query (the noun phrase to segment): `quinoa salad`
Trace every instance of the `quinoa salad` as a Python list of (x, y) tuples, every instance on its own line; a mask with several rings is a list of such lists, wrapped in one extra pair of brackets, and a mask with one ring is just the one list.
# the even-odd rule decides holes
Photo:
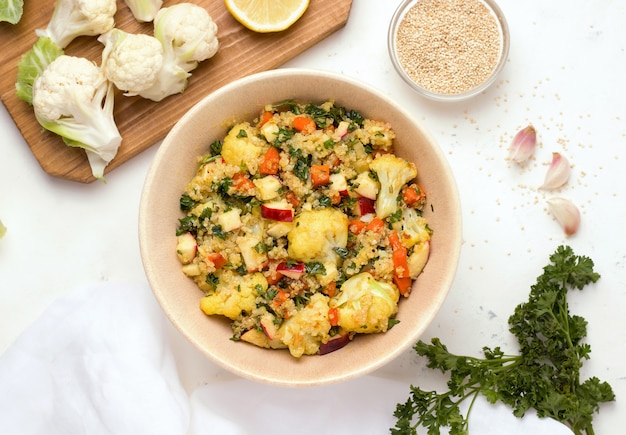
[(383, 333), (395, 325), (399, 301), (410, 294), (412, 283), (420, 274), (428, 261), (432, 231), (422, 213), (427, 201), (426, 193), (418, 183), (418, 172), (415, 164), (393, 154), (394, 131), (389, 123), (365, 118), (356, 111), (337, 106), (333, 101), (315, 104), (287, 101), (267, 105), (252, 122), (234, 124), (223, 138), (210, 144), (206, 155), (199, 157), (197, 171), (180, 196), (180, 208), (184, 215), (178, 222), (176, 252), (184, 272), (204, 293), (198, 307), (208, 316), (223, 316), (231, 320), (234, 340), (247, 342), (268, 349), (286, 349), (295, 357), (329, 353), (345, 346), (358, 334)]

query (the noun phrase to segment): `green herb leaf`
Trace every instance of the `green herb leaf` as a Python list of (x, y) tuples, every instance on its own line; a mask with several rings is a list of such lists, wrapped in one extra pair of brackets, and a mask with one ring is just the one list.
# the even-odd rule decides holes
[(417, 427), (425, 427), (428, 434), (439, 434), (441, 429), (447, 427), (450, 434), (467, 434), (471, 404), (466, 415), (461, 415), (460, 404), (466, 400), (473, 401), (480, 393), (491, 403), (501, 402), (509, 406), (516, 417), (522, 417), (529, 409), (535, 409), (539, 417), (549, 417), (566, 425), (576, 434), (593, 435), (592, 417), (600, 408), (600, 404), (616, 400), (611, 385), (594, 377), (580, 383), (580, 370), (584, 361), (590, 357), (590, 346), (582, 341), (586, 335), (587, 322), (580, 316), (570, 315), (566, 296), (569, 289), (582, 290), (586, 285), (596, 282), (601, 276), (593, 271), (594, 263), (587, 257), (575, 255), (570, 247), (559, 246), (531, 289), (528, 301), (517, 306), (509, 319), (509, 329), (519, 342), (519, 355), (504, 355), (500, 348), (483, 347), (483, 358), (455, 355), (437, 338), (433, 338), (430, 344), (420, 341), (413, 347), (417, 354), (427, 359), (427, 366), (449, 374), (448, 391), (442, 392), (426, 391), (411, 385), (408, 401), (396, 405), (394, 415), (397, 419), (395, 428), (390, 429), (392, 434), (417, 434)]

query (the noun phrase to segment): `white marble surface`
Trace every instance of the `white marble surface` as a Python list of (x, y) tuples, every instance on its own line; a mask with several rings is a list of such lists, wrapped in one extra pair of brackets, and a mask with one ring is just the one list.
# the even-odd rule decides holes
[[(526, 299), (529, 289), (558, 244), (570, 244), (576, 253), (591, 256), (602, 278), (597, 284), (571, 296), (571, 310), (589, 320), (588, 340), (593, 352), (582, 373), (608, 381), (616, 391), (617, 403), (605, 405), (595, 420), (596, 434), (620, 434), (626, 407), (626, 245), (626, 205), (624, 175), (626, 167), (626, 92), (622, 82), (626, 74), (626, 4), (610, 0), (499, 1), (509, 23), (512, 39), (509, 60), (497, 84), (482, 95), (461, 103), (449, 104), (430, 102), (415, 95), (393, 70), (386, 48), (387, 26), (399, 1), (354, 0), (350, 19), (346, 27), (288, 63), (285, 67), (304, 67), (335, 71), (368, 82), (404, 105), (431, 130), (445, 152), (456, 175), (462, 201), (464, 224), (464, 242), (457, 276), (448, 299), (424, 338), (438, 336), (455, 352), (477, 354), (484, 344), (515, 350), (505, 322), (515, 306)], [(0, 129), (3, 138), (0, 153), (0, 218), (9, 230), (0, 243), (0, 353), (6, 351), (17, 337), (58, 297), (87, 282), (145, 283), (137, 240), (137, 212), (143, 181), (158, 144), (107, 175), (108, 182), (85, 185), (52, 178), (42, 171), (3, 105), (0, 109)], [(574, 167), (568, 185), (556, 194), (572, 199), (582, 210), (582, 224), (577, 234), (567, 239), (545, 208), (549, 195), (538, 190), (554, 150), (565, 154)], [(203, 358), (170, 327), (169, 334), (187, 388), (232, 376)], [(411, 350), (373, 375), (428, 386), (439, 385)], [(538, 129), (540, 144), (532, 161), (523, 170), (505, 160), (508, 144), (517, 130), (531, 122)], [(507, 411), (483, 405), (475, 417), (474, 434), (526, 433), (524, 423), (507, 415)], [(555, 426), (545, 420), (532, 432), (555, 434)]]

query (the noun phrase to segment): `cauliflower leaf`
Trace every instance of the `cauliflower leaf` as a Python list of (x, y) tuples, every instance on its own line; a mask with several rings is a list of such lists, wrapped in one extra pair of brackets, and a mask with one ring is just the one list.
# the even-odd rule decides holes
[(16, 24), (20, 21), (23, 14), (23, 0), (0, 0), (0, 22), (3, 21), (13, 24)]
[(18, 63), (18, 71), (16, 85), (16, 94), (18, 98), (32, 105), (32, 88), (35, 80), (41, 75), (48, 65), (58, 57), (64, 54), (63, 49), (54, 43), (50, 38), (40, 36), (30, 50), (23, 55)]

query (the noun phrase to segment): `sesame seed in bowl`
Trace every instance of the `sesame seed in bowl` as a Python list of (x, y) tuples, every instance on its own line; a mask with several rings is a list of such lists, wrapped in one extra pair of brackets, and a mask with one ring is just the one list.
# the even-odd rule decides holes
[(409, 0), (400, 5), (393, 16), (389, 30), (388, 43), (392, 63), (402, 78), (414, 89), (427, 98), (442, 101), (459, 101), (476, 95), (488, 88), (494, 81), (506, 62), (509, 46), (509, 35), (507, 23), (500, 9), (493, 0)]

